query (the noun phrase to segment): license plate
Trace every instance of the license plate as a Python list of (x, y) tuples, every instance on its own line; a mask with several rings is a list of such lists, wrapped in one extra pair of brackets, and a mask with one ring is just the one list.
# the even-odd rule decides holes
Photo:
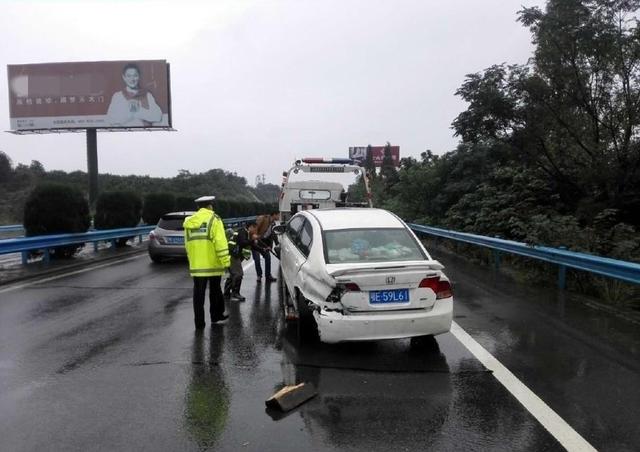
[(168, 244), (184, 244), (184, 237), (182, 236), (167, 236), (165, 238)]
[(369, 291), (370, 304), (374, 304), (402, 303), (409, 303), (409, 289), (394, 289), (393, 290)]

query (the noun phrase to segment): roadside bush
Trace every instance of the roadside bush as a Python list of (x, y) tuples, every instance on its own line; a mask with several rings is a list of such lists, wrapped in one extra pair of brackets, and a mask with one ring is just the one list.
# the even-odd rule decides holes
[(146, 224), (155, 225), (163, 214), (174, 211), (176, 202), (175, 196), (170, 193), (150, 193), (145, 196), (143, 205), (142, 216), (143, 220)]
[(194, 200), (198, 196), (188, 196), (182, 195), (175, 198), (175, 211), (194, 211), (197, 209)]
[[(133, 227), (137, 226), (140, 220), (142, 204), (140, 197), (135, 192), (125, 191), (116, 191), (112, 192), (104, 192), (98, 198), (96, 204), (96, 212), (94, 220), (95, 229), (109, 229)], [(124, 247), (129, 238), (122, 238), (117, 240), (116, 247)]]
[[(23, 224), (27, 236), (32, 236), (67, 233), (82, 233), (88, 230), (90, 224), (89, 205), (81, 191), (70, 186), (55, 184), (42, 184), (34, 189), (27, 198), (24, 209)], [(53, 248), (50, 254), (52, 258), (70, 258), (85, 244), (78, 244), (70, 246)]]

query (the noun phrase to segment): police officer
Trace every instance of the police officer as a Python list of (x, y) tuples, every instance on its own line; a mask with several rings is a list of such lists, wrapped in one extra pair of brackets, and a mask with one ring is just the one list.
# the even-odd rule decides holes
[(222, 323), (229, 317), (224, 314), (225, 309), (223, 296), (221, 288), (221, 278), (225, 271), (230, 265), (229, 251), (223, 223), (220, 217), (214, 213), (213, 206), (214, 196), (204, 196), (195, 200), (198, 210), (195, 214), (186, 218), (183, 224), (185, 232), (185, 245), (189, 262), (190, 272), (194, 282), (193, 301), (195, 329), (203, 329), (205, 325), (204, 302), (207, 285), (209, 282), (210, 317), (212, 323)]

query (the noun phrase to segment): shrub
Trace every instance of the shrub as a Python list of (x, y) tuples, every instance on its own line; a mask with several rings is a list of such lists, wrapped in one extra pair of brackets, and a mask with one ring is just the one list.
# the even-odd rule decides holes
[[(128, 191), (115, 191), (113, 192), (104, 192), (98, 198), (96, 204), (96, 212), (94, 222), (96, 229), (109, 229), (133, 227), (137, 226), (140, 220), (142, 203), (139, 196), (136, 193)], [(116, 246), (121, 247), (126, 245), (127, 238), (117, 239)]]
[(142, 213), (143, 222), (150, 225), (156, 224), (163, 214), (174, 211), (175, 209), (176, 200), (174, 195), (170, 193), (150, 193), (145, 196)]
[(196, 205), (194, 201), (198, 196), (187, 196), (183, 195), (181, 196), (177, 196), (175, 200), (175, 211), (193, 211), (197, 210)]
[[(82, 233), (88, 230), (90, 223), (89, 208), (88, 203), (81, 191), (73, 187), (59, 184), (42, 184), (34, 189), (27, 198), (24, 209), (23, 224), (27, 236), (32, 236), (67, 233)], [(62, 247), (57, 247), (52, 250), (51, 256), (67, 258), (73, 256), (84, 244)]]

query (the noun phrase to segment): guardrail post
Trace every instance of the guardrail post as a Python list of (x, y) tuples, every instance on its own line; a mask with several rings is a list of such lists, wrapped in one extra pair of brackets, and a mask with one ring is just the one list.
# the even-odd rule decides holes
[(45, 248), (44, 251), (43, 260), (47, 265), (50, 261), (50, 253), (49, 248)]
[(22, 264), (25, 265), (28, 263), (28, 258), (29, 252), (27, 251), (22, 251), (21, 256), (22, 254)]
[(94, 252), (98, 252), (98, 243), (100, 242), (95, 241), (94, 243), (93, 241), (93, 246)]
[(501, 259), (501, 254), (499, 250), (495, 249), (493, 251), (494, 267), (496, 271), (499, 271), (500, 267)]
[(137, 243), (142, 244), (143, 240), (143, 235), (139, 235), (138, 238), (139, 238), (139, 242)]
[(111, 247), (115, 249), (116, 247), (116, 239), (113, 239), (109, 242), (111, 242)]
[[(558, 265), (558, 287), (560, 290), (564, 290), (566, 286), (566, 266), (562, 264)], [(566, 250), (566, 247), (560, 245), (559, 249)]]

